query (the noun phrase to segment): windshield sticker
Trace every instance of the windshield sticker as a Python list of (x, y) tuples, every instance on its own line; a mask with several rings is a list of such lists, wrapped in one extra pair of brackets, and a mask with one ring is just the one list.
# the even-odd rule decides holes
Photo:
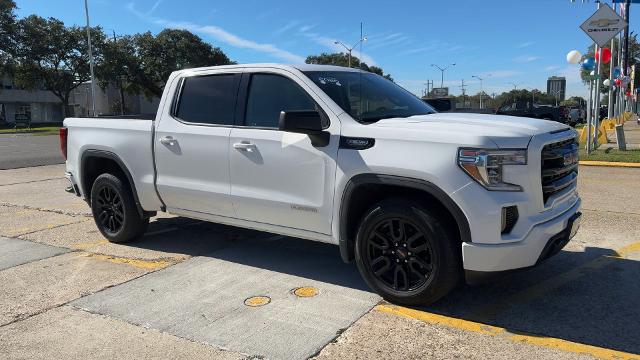
[(318, 79), (321, 84), (325, 85), (329, 83), (329, 84), (333, 84), (337, 86), (341, 86), (341, 84), (338, 79), (326, 77), (319, 77)]

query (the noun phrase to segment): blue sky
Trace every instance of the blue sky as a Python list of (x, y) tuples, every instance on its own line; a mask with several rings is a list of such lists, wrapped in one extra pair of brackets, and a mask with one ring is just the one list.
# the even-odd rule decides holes
[[(436, 86), (440, 83), (440, 72), (429, 64), (458, 64), (445, 73), (445, 84), (454, 93), (460, 93), (461, 78), (468, 85), (467, 93), (478, 93), (481, 84), (472, 75), (484, 77), (484, 91), (497, 93), (514, 88), (510, 83), (517, 83), (519, 88), (536, 88), (546, 91), (546, 78), (552, 75), (567, 76), (567, 95), (585, 95), (586, 91), (579, 79), (577, 66), (566, 64), (565, 54), (574, 48), (584, 53), (591, 41), (578, 26), (596, 10), (594, 1), (572, 3), (568, 0), (470, 0), (448, 1), (423, 0), (417, 1), (292, 1), (244, 0), (228, 1), (194, 0), (89, 0), (91, 25), (101, 25), (106, 31), (121, 34), (149, 31), (156, 33), (166, 27), (187, 28), (215, 46), (222, 48), (232, 59), (240, 63), (265, 62), (302, 63), (307, 55), (341, 50), (332, 41), (339, 40), (350, 44), (358, 40), (360, 20), (364, 23), (364, 32), (368, 39), (363, 48), (362, 58), (369, 64), (379, 66), (392, 75), (397, 82), (414, 93), (420, 94), (427, 79), (435, 80)], [(17, 0), (19, 17), (34, 14), (59, 18), (69, 25), (85, 25), (83, 0)], [(631, 30), (637, 30), (640, 19), (640, 4), (631, 10)]]

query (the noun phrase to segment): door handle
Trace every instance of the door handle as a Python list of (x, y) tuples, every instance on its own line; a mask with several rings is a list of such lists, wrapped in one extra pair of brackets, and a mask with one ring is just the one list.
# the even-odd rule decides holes
[(241, 150), (245, 150), (251, 152), (256, 146), (252, 143), (247, 141), (243, 141), (241, 142), (232, 144), (235, 149)]
[(160, 143), (164, 144), (162, 145), (166, 145), (173, 146), (177, 141), (177, 140), (170, 136), (166, 136), (159, 139)]

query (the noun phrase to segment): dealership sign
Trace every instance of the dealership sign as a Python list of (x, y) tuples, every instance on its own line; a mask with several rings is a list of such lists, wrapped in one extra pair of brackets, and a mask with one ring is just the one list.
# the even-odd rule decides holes
[(447, 97), (449, 93), (449, 88), (447, 87), (443, 87), (439, 88), (433, 88), (431, 94), (432, 92), (432, 96), (437, 97)]
[(628, 25), (623, 18), (618, 15), (609, 5), (603, 4), (594, 14), (583, 23), (580, 27), (598, 46), (602, 47), (606, 46), (609, 42), (613, 38)]

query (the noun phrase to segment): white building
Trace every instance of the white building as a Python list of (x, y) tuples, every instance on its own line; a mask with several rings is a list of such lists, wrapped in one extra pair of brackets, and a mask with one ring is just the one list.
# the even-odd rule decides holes
[[(61, 123), (63, 119), (62, 103), (52, 92), (45, 90), (24, 90), (15, 86), (11, 77), (3, 74), (0, 85), (0, 126), (11, 126), (17, 119), (29, 120), (33, 123)], [(120, 114), (120, 92), (116, 86), (111, 85), (104, 89), (96, 85), (96, 115), (115, 115)], [(73, 91), (70, 96), (67, 116), (88, 116), (91, 112), (91, 102), (90, 81), (82, 84)], [(124, 92), (125, 114), (155, 114), (160, 98), (148, 99), (144, 95), (130, 94)]]

